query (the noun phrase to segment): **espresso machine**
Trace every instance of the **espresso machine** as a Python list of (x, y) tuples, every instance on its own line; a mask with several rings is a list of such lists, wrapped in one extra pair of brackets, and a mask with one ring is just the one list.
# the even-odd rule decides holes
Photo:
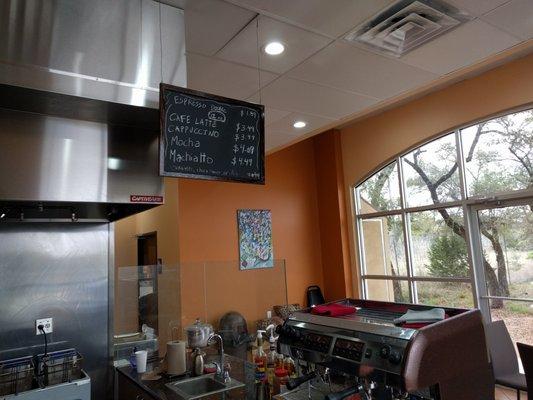
[(337, 400), (357, 398), (364, 400), (494, 400), (494, 382), (489, 360), (481, 314), (479, 310), (444, 308), (445, 320), (419, 326), (396, 326), (394, 322), (408, 311), (429, 311), (435, 307), (420, 305), (351, 299), (344, 299), (330, 304), (354, 308), (354, 313), (342, 316), (316, 315), (311, 308), (298, 311), (292, 314), (279, 329), (278, 351), (305, 365), (305, 374), (289, 382), (288, 386), (290, 390), (305, 382), (318, 378), (327, 381), (332, 374), (346, 377), (346, 386), (325, 395), (325, 400)]

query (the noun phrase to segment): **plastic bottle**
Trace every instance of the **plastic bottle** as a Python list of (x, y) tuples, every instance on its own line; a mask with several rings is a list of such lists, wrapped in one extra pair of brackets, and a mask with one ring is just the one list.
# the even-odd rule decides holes
[(284, 360), (284, 369), (286, 369), (290, 378), (294, 378), (297, 377), (296, 368), (295, 364), (292, 358), (287, 356)]
[(276, 369), (281, 369), (285, 368), (286, 370), (284, 363), (284, 358), (283, 354), (277, 353), (276, 361), (275, 366)]
[(278, 337), (274, 335), (275, 325), (271, 324), (266, 329), (267, 334), (270, 329), (269, 344), (269, 350), (267, 354), (266, 368), (267, 378), (269, 384), (272, 389), (274, 382), (275, 372), (277, 357), (276, 346), (276, 342)]
[(262, 334), (267, 332), (263, 330), (257, 330), (257, 337), (256, 341), (257, 347), (254, 357), (255, 371), (255, 382), (263, 382), (267, 380), (266, 371), (267, 357), (264, 351), (263, 346), (263, 338)]
[(275, 375), (273, 389), (272, 395), (282, 394), (288, 391), (286, 385), (289, 379), (287, 370), (283, 368), (279, 368), (275, 370)]

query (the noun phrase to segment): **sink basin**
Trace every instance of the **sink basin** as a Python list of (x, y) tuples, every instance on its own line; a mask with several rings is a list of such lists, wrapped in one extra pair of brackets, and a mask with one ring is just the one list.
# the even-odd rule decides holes
[(185, 400), (191, 400), (201, 398), (210, 395), (225, 392), (237, 388), (243, 387), (244, 384), (232, 378), (231, 381), (226, 384), (216, 381), (213, 374), (209, 374), (198, 377), (167, 383), (166, 386), (178, 395)]

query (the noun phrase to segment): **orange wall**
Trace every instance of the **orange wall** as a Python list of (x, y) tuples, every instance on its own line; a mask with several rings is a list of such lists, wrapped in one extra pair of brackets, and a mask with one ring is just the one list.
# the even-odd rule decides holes
[(137, 236), (152, 232), (157, 231), (157, 254), (165, 266), (164, 276), (159, 281), (159, 295), (158, 299), (159, 317), (159, 330), (163, 344), (166, 340), (169, 321), (180, 319), (179, 288), (178, 274), (172, 274), (172, 269), (178, 262), (178, 231), (177, 180), (165, 178), (165, 204), (118, 221), (114, 224), (115, 234), (115, 287), (114, 330), (115, 334), (137, 332), (138, 316), (138, 291), (137, 282), (128, 278), (137, 278), (134, 267), (123, 279), (117, 274), (120, 267), (133, 267), (137, 265)]
[[(327, 299), (341, 298), (349, 294), (350, 286), (346, 284), (350, 272), (348, 260), (342, 258), (348, 254), (345, 230), (342, 167), (339, 132), (334, 131), (289, 147), (266, 157), (266, 185), (256, 185), (185, 179), (166, 179), (165, 205), (120, 221), (115, 224), (115, 262), (117, 266), (136, 265), (137, 235), (154, 231), (158, 232), (158, 255), (165, 265), (179, 264), (179, 285), (172, 278), (166, 291), (160, 293), (160, 333), (165, 332), (169, 320), (180, 319), (183, 327), (198, 317), (215, 324), (222, 314), (231, 310), (239, 311), (244, 315), (252, 329), (256, 320), (265, 317), (265, 312), (273, 306), (284, 302), (285, 287), (277, 262), (274, 269), (250, 271), (240, 271), (238, 267), (238, 237), (236, 213), (238, 209), (271, 209), (272, 217), (274, 259), (285, 261), (287, 274), (287, 296), (290, 303), (306, 304), (305, 290), (310, 285), (320, 285)], [(136, 329), (136, 287), (126, 288), (121, 284), (123, 293), (116, 293), (117, 303), (115, 309), (116, 333), (122, 333)], [(208, 279), (204, 278), (204, 263), (207, 263)]]
[(330, 130), (311, 139), (314, 145), (315, 153), (315, 165), (317, 185), (317, 191), (319, 210), (319, 221), (321, 240), (322, 263), (324, 278), (323, 292), (327, 302), (352, 296), (350, 261), (349, 263), (349, 249), (344, 191), (340, 135), (339, 130)]
[[(306, 141), (266, 157), (266, 185), (254, 185), (195, 180), (179, 180), (178, 193), (180, 262), (185, 265), (197, 261), (235, 261), (232, 273), (219, 278), (222, 286), (225, 279), (231, 281), (229, 288), (243, 287), (243, 291), (227, 290), (224, 295), (224, 303), (239, 304), (248, 320), (262, 318), (266, 310), (256, 310), (244, 293), (257, 281), (256, 276), (263, 273), (259, 271), (238, 271), (238, 238), (236, 213), (238, 209), (271, 209), (272, 221), (274, 258), (286, 260), (288, 295), (289, 302), (305, 303), (305, 289), (312, 284), (323, 285), (323, 280), (315, 169), (313, 141)], [(183, 308), (183, 317), (192, 316), (194, 311), (186, 310), (188, 306), (195, 309), (202, 306), (194, 299), (194, 288), (184, 285), (186, 281), (193, 283), (199, 279), (193, 279), (191, 268), (187, 268), (189, 276), (182, 276)], [(269, 290), (266, 286), (264, 296), (269, 296)]]
[(411, 147), (452, 129), (490, 116), (497, 113), (533, 102), (533, 55), (529, 55), (484, 73), (478, 76), (458, 83), (377, 115), (362, 120), (345, 127), (341, 131), (342, 155), (344, 170), (345, 196), (348, 202), (348, 218), (349, 226), (352, 270), (356, 272), (356, 265), (353, 224), (353, 211), (351, 197), (351, 187), (388, 160)]

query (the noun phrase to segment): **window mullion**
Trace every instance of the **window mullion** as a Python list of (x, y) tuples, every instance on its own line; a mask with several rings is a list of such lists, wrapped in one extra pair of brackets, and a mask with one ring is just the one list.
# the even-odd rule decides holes
[(362, 214), (361, 210), (360, 193), (360, 189), (359, 187), (355, 187), (353, 188), (353, 192), (355, 203), (355, 211), (356, 215), (358, 215)]
[[(359, 268), (360, 278), (367, 274), (366, 268), (366, 264), (364, 244), (364, 238), (362, 225), (363, 223), (362, 218), (356, 217), (357, 243), (359, 248), (358, 250)], [(359, 288), (361, 292), (360, 295), (363, 299), (367, 299), (368, 294), (366, 288), (366, 282), (362, 279), (360, 279), (360, 286)]]
[(462, 142), (460, 134), (460, 130), (456, 130), (455, 133), (456, 148), (457, 154), (457, 160), (459, 172), (459, 181), (461, 193), (461, 198), (463, 201), (467, 199), (466, 186), (466, 174), (464, 161), (463, 154)]
[(411, 243), (410, 226), (410, 221), (408, 215), (405, 211), (407, 205), (405, 196), (406, 190), (405, 182), (404, 180), (403, 165), (401, 157), (397, 157), (397, 161), (400, 187), (400, 199), (403, 231), (406, 263), (409, 289), (410, 297), (410, 301), (414, 303), (418, 303), (418, 299), (416, 287), (416, 282), (412, 279), (414, 275), (413, 271)]
[(474, 255), (475, 252), (474, 243), (471, 233), (472, 230), (477, 228), (472, 228), (470, 214), (470, 208), (466, 202), (467, 198), (466, 183), (466, 173), (464, 159), (461, 136), (460, 130), (459, 129), (455, 131), (455, 135), (457, 155), (457, 161), (458, 165), (462, 204), (463, 216), (463, 221), (465, 229), (465, 237), (466, 245), (470, 267), (469, 273), (471, 282), (471, 289), (475, 307), (480, 309), (480, 300), (478, 287), (479, 279), (477, 272), (479, 268), (476, 266), (479, 262), (479, 258)]
[(354, 219), (355, 223), (357, 253), (359, 268), (358, 267), (359, 277), (358, 282), (359, 296), (364, 299), (367, 299), (368, 293), (366, 282), (362, 277), (367, 274), (366, 267), (366, 263), (364, 246), (363, 223), (362, 219), (360, 218), (359, 213), (361, 208), (359, 192), (360, 188), (354, 188), (352, 194), (354, 198), (356, 207), (356, 215)]
[(479, 224), (479, 220), (476, 208), (464, 205), (467, 211), (467, 225), (469, 228), (467, 231), (467, 236), (472, 252), (472, 261), (473, 271), (472, 275), (473, 279), (473, 290), (476, 296), (476, 305), (481, 311), (486, 321), (490, 321), (490, 305), (486, 296), (488, 296), (484, 267), (483, 254), (480, 229)]

